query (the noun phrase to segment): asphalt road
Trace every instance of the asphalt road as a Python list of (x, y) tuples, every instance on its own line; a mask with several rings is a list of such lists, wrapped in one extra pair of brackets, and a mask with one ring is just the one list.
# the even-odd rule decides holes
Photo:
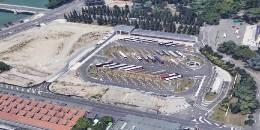
[(78, 9), (82, 7), (84, 5), (84, 1), (79, 0), (75, 0), (70, 3), (64, 5), (58, 8), (44, 12), (45, 15), (41, 17), (31, 21), (17, 25), (15, 25), (1, 31), (0, 32), (0, 39), (5, 38), (7, 37), (18, 33), (29, 29), (34, 27), (39, 23), (47, 23), (59, 18), (63, 18), (64, 13), (71, 11), (74, 9)]
[[(220, 128), (220, 126), (218, 126), (210, 124), (204, 122), (204, 123), (199, 124), (195, 122), (188, 120), (181, 119), (176, 117), (163, 115), (155, 113), (143, 112), (131, 109), (122, 108), (114, 105), (109, 104), (105, 104), (98, 102), (83, 99), (79, 97), (67, 96), (52, 93), (48, 91), (47, 92), (42, 91), (39, 93), (32, 93), (31, 91), (27, 91), (27, 88), (26, 88), (21, 89), (21, 87), (16, 86), (8, 85), (2, 85), (1, 83), (0, 88), (1, 86), (1, 91), (3, 91), (7, 92), (11, 94), (15, 94), (20, 96), (24, 96), (30, 98), (34, 98), (43, 100), (47, 101), (51, 101), (59, 103), (63, 103), (75, 106), (84, 106), (84, 108), (92, 108), (91, 112), (92, 111), (98, 113), (113, 113), (113, 115), (117, 116), (128, 115), (128, 114), (137, 116), (146, 117), (162, 120), (168, 121), (170, 122), (179, 123), (183, 125), (192, 127), (193, 126), (197, 126), (202, 130), (210, 130), (208, 129), (215, 130), (229, 130), (229, 128)], [(39, 84), (39, 86), (34, 86), (34, 87), (38, 88), (37, 87), (41, 88), (43, 87), (48, 88), (46, 87), (50, 84), (46, 83), (42, 83), (44, 84)], [(29, 89), (35, 89), (33, 88), (28, 88)]]

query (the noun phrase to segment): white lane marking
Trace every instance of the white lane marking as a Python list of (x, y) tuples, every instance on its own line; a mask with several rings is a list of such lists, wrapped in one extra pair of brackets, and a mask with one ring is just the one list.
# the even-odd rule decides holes
[(201, 117), (200, 115), (199, 120), (201, 123), (205, 123), (202, 119), (202, 115)]
[(219, 124), (215, 123), (213, 123), (217, 126), (221, 126)]
[(204, 120), (205, 121), (209, 124), (212, 125), (211, 121), (210, 123), (205, 117)]
[(198, 89), (195, 94), (195, 98), (196, 97), (198, 96), (203, 84), (205, 80), (206, 76), (205, 75), (202, 79), (202, 81), (201, 81)]

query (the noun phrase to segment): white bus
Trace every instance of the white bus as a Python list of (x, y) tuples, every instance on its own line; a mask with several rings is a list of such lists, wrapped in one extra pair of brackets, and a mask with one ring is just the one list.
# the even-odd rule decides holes
[(179, 56), (172, 51), (169, 51), (170, 54), (175, 57), (177, 57)]
[(179, 51), (176, 51), (176, 53), (182, 57), (184, 57), (186, 56)]
[(118, 65), (120, 63), (113, 63), (105, 65), (102, 67), (108, 67)]
[(127, 56), (121, 51), (119, 51), (119, 54), (125, 59), (127, 59)]
[(183, 77), (180, 75), (174, 75), (176, 76), (172, 76), (164, 79), (167, 80), (165, 81), (176, 79)]
[(110, 66), (109, 69), (115, 69), (121, 67), (127, 66), (127, 64), (118, 64), (120, 65)]
[(161, 51), (168, 56), (170, 56), (170, 53), (164, 50)]
[(137, 66), (135, 65), (129, 65), (127, 66), (121, 67), (118, 69), (122, 70), (120, 69), (125, 69)]
[(138, 69), (144, 68), (141, 66), (136, 66), (134, 67), (133, 67), (125, 69), (123, 70), (128, 71)]

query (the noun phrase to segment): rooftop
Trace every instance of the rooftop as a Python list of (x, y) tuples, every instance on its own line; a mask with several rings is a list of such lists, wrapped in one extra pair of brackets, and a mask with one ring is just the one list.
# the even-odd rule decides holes
[(129, 33), (133, 31), (134, 29), (134, 27), (132, 26), (122, 25), (118, 25), (114, 27), (115, 32), (116, 31), (120, 31)]
[(130, 33), (133, 35), (138, 35), (150, 37), (161, 38), (169, 39), (174, 40), (184, 41), (191, 42), (196, 42), (196, 37), (194, 36), (183, 34), (170, 33), (166, 32), (156, 31), (144, 30), (140, 29), (136, 29)]
[[(55, 104), (45, 102), (41, 101), (36, 101), (28, 99), (24, 99), (20, 97), (16, 96), (13, 96), (5, 94), (0, 94), (0, 119), (11, 121), (19, 123), (46, 129), (57, 130), (70, 130), (79, 118), (85, 115), (85, 111), (77, 109), (72, 108), (67, 106), (63, 106)], [(62, 118), (65, 116), (69, 116), (71, 118)]]

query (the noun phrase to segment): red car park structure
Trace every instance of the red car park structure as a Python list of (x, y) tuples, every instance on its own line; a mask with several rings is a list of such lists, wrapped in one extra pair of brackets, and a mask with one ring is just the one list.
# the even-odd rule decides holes
[(82, 110), (56, 104), (40, 101), (33, 100), (29, 99), (21, 98), (17, 96), (13, 96), (5, 94), (0, 94), (0, 119), (11, 121), (19, 123), (37, 127), (45, 129), (58, 130), (70, 130), (76, 123), (78, 119), (84, 116), (86, 112)]

